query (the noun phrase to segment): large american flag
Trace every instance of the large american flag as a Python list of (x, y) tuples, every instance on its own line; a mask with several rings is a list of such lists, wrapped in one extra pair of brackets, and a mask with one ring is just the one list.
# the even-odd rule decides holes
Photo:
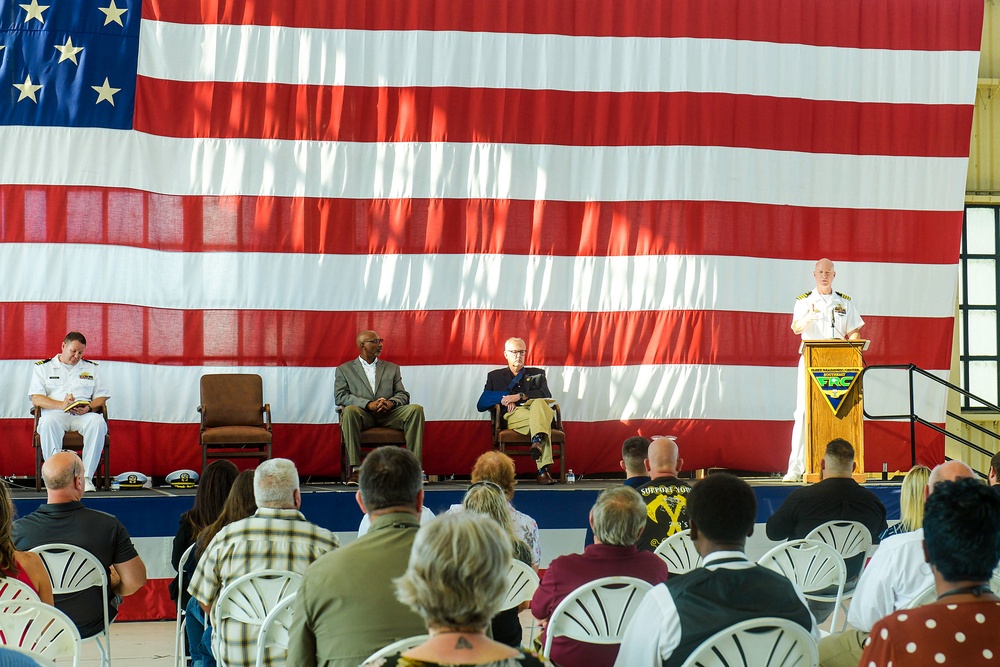
[[(527, 339), (530, 365), (544, 366), (567, 423), (572, 468), (579, 474), (617, 469), (621, 440), (637, 432), (678, 434), (687, 468), (714, 465), (766, 471), (784, 469), (791, 427), (798, 341), (789, 328), (794, 298), (812, 287), (812, 263), (825, 255), (837, 262), (837, 289), (852, 296), (866, 319), (870, 363), (912, 363), (946, 377), (950, 365), (960, 231), (983, 14), (983, 0), (505, 0), (31, 0), (2, 0), (0, 19), (0, 202), (0, 328), (5, 386), (0, 402), (4, 473), (31, 473), (27, 387), (32, 361), (56, 354), (65, 331), (82, 330), (111, 390), (113, 468), (158, 474), (197, 464), (198, 377), (206, 371), (259, 371), (275, 418), (275, 455), (292, 457), (306, 475), (338, 471), (332, 369), (355, 355), (354, 334), (371, 327), (386, 339), (384, 358), (402, 364), (404, 383), (428, 414), (424, 465), (429, 473), (465, 473), (489, 443), (488, 428), (474, 406), (488, 369), (503, 365), (503, 340), (515, 334)], [(866, 427), (869, 469), (909, 467), (908, 426), (873, 422)], [(873, 412), (907, 412), (902, 377), (884, 372), (866, 382), (866, 401)], [(921, 415), (944, 422), (944, 395), (934, 387), (917, 386)], [(941, 458), (941, 441), (924, 436), (918, 453), (923, 460)]]

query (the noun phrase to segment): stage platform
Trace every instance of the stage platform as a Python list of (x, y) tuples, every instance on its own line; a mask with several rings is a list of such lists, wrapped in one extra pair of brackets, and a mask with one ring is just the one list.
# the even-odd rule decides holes
[[(175, 609), (166, 592), (168, 582), (176, 574), (170, 564), (171, 543), (177, 529), (180, 515), (191, 508), (194, 491), (159, 487), (148, 489), (87, 493), (83, 500), (88, 507), (114, 514), (125, 525), (146, 565), (149, 582), (140, 593), (127, 599), (120, 610), (120, 620), (157, 620), (174, 617)], [(558, 555), (579, 552), (592, 540), (588, 527), (588, 515), (599, 491), (622, 483), (621, 479), (588, 480), (542, 487), (531, 481), (519, 481), (513, 502), (516, 507), (537, 520), (542, 551), (542, 569)], [(338, 534), (343, 545), (353, 540), (362, 516), (355, 499), (357, 488), (335, 483), (309, 484), (302, 484), (302, 511), (308, 519)], [(775, 544), (766, 538), (763, 525), (769, 516), (798, 485), (783, 483), (773, 478), (745, 478), (753, 487), (758, 501), (757, 526), (747, 545), (747, 554), (757, 559)], [(425, 505), (437, 514), (460, 502), (469, 481), (429, 482), (425, 487)], [(33, 481), (27, 486), (11, 485), (11, 492), (18, 516), (24, 516), (45, 502), (45, 492), (35, 492)], [(899, 481), (870, 483), (865, 486), (876, 493), (885, 505), (890, 523), (899, 519)]]

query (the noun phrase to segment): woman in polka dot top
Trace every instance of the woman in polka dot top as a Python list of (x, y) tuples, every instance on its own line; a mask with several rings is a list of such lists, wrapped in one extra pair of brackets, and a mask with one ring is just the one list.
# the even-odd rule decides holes
[(963, 667), (979, 665), (1000, 665), (1000, 600), (990, 588), (990, 582), (1000, 557), (1000, 494), (975, 479), (939, 483), (927, 500), (924, 517), (925, 553), (933, 571), (938, 598), (936, 602), (919, 608), (896, 611), (876, 623), (871, 632), (860, 663), (861, 667), (915, 666), (953, 665)]

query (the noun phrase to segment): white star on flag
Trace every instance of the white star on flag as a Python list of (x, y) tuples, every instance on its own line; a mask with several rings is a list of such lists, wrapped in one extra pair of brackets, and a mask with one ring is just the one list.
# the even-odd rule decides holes
[(44, 20), (41, 14), (50, 7), (48, 6), (40, 6), (36, 0), (32, 0), (31, 4), (20, 4), (19, 6), (27, 12), (27, 16), (25, 20), (26, 25), (31, 19), (37, 19), (40, 23), (44, 24)]
[(54, 48), (59, 51), (61, 55), (58, 61), (60, 63), (66, 60), (70, 60), (75, 64), (79, 64), (76, 57), (83, 49), (83, 47), (78, 47), (73, 45), (71, 37), (67, 37), (66, 43), (63, 45), (55, 45)]
[(114, 0), (111, 0), (109, 7), (105, 8), (98, 8), (101, 12), (105, 13), (106, 17), (104, 24), (105, 26), (113, 22), (117, 23), (119, 25), (124, 27), (121, 18), (124, 13), (128, 11), (127, 7), (121, 9), (117, 7)]
[(29, 74), (23, 84), (14, 84), (12, 85), (20, 91), (20, 95), (17, 101), (19, 102), (29, 97), (33, 102), (37, 103), (35, 93), (43, 87), (41, 84), (33, 84)]
[(120, 88), (114, 88), (110, 86), (108, 78), (106, 77), (102, 86), (91, 86), (98, 94), (98, 98), (96, 104), (98, 104), (102, 101), (106, 100), (114, 107), (114, 101), (113, 96), (121, 90)]

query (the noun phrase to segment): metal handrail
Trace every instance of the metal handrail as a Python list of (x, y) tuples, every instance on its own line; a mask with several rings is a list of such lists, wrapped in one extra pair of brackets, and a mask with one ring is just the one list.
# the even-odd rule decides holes
[[(987, 456), (993, 456), (992, 452), (917, 415), (915, 409), (914, 386), (914, 375), (920, 375), (983, 405), (987, 412), (991, 411), (1000, 415), (1000, 406), (992, 403), (913, 364), (889, 364), (885, 365), (867, 365), (859, 375), (863, 385), (863, 375), (870, 370), (907, 370), (910, 414), (896, 415), (872, 415), (863, 406), (863, 417), (872, 420), (898, 420), (907, 419), (910, 423), (911, 466), (916, 464), (916, 425), (920, 424), (956, 442)], [(980, 432), (1000, 441), (1000, 435), (950, 411), (946, 411), (947, 415)]]

